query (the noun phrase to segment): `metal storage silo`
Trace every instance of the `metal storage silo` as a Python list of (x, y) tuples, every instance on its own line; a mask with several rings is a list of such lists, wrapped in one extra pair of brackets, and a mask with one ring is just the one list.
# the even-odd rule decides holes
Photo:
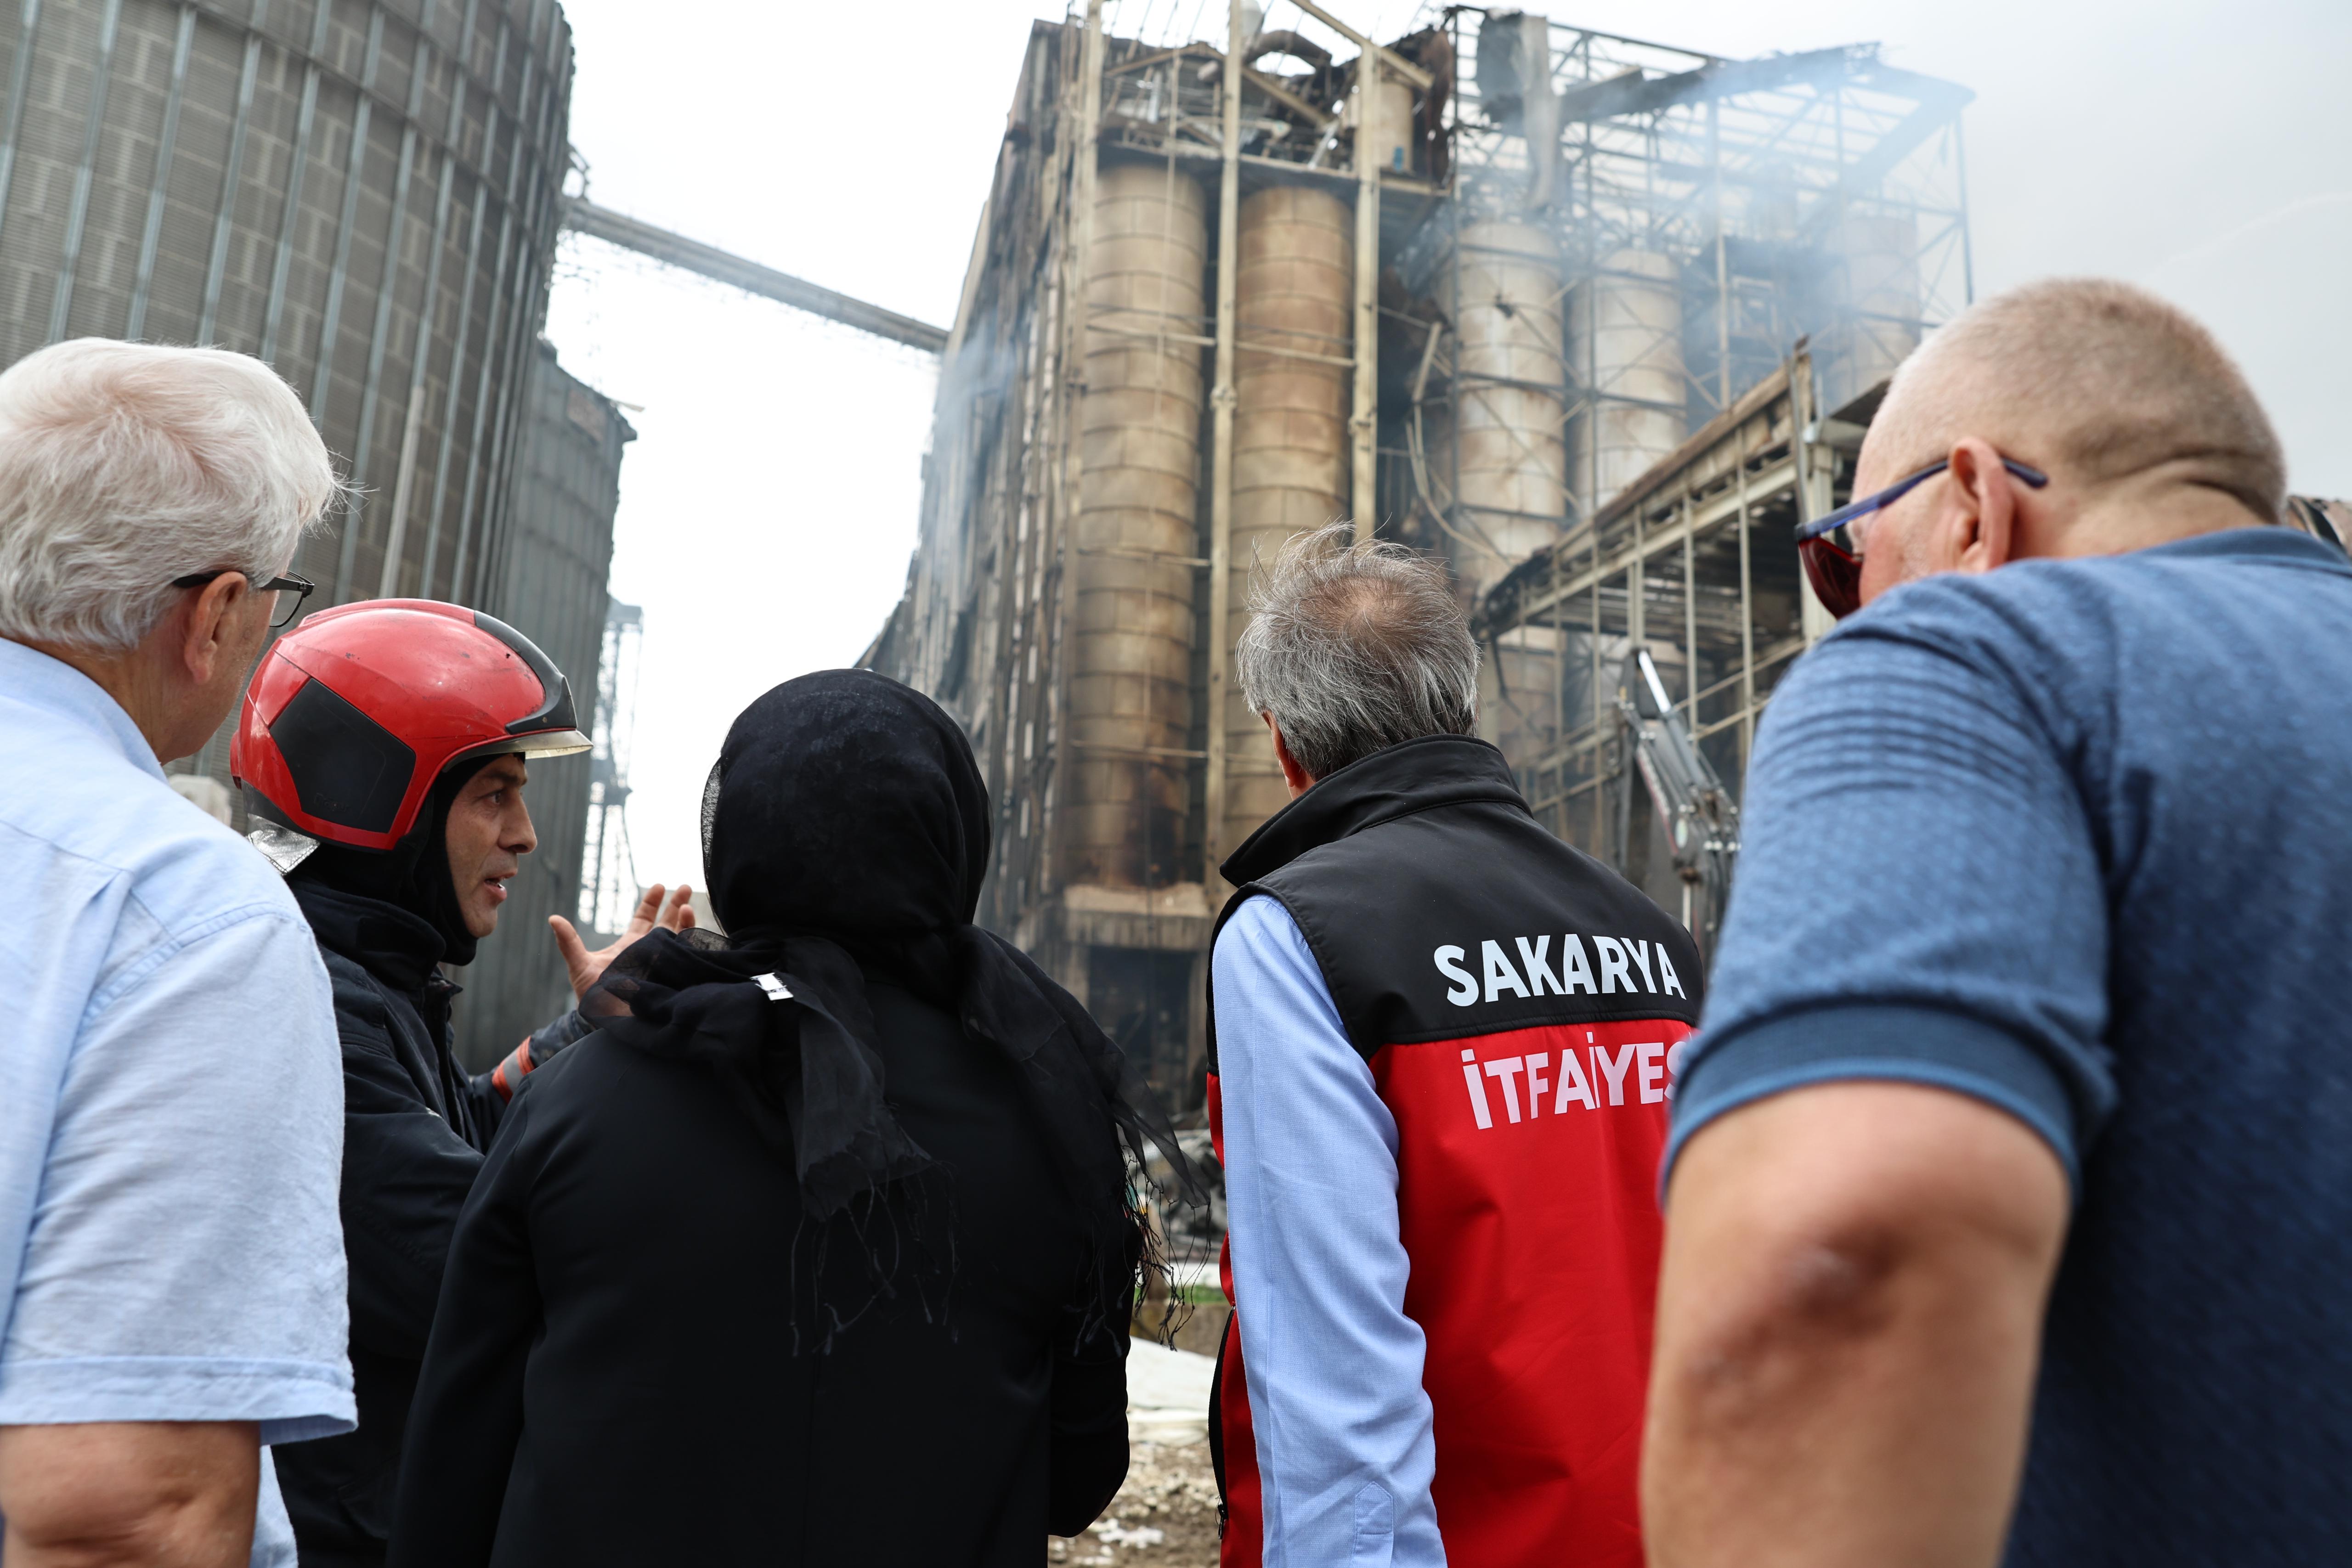
[[(532, 639), (565, 674), (583, 720), (595, 708), (609, 602), (606, 591), (624, 447), (636, 434), (615, 404), (561, 368), (551, 346), (536, 343), (520, 437), (518, 481), (509, 527), (490, 560), (482, 607)], [(539, 841), (512, 883), (498, 931), (460, 977), (466, 990), (455, 1018), (460, 1048), (476, 1069), (488, 1067), (526, 1034), (572, 1004), (566, 976), (546, 926), (550, 914), (578, 920), (592, 768), (591, 757), (580, 755), (534, 761), (526, 794)]]
[(90, 335), (214, 345), (260, 355), (290, 381), (364, 497), (354, 517), (305, 546), (297, 569), (320, 582), (328, 602), (398, 593), (475, 601), (501, 528), (520, 395), (544, 306), (567, 152), (571, 32), (551, 0), (15, 0), (0, 26), (0, 365), (57, 340)]
[(1070, 882), (1147, 888), (1177, 881), (1185, 836), (1186, 778), (1183, 757), (1192, 716), (1191, 666), (1202, 381), (1202, 347), (1206, 235), (1205, 195), (1198, 181), (1169, 163), (1105, 162), (1097, 179), (1080, 414), (1082, 468), (1074, 538), (1076, 549), (1071, 727), (1078, 755), (1067, 811)]
[(1620, 491), (1679, 445), (1686, 434), (1682, 308), (1677, 265), (1673, 257), (1653, 251), (1622, 247), (1604, 257), (1597, 273), (1580, 287), (1570, 318), (1570, 363), (1590, 390), (1583, 415), (1576, 422), (1571, 483), (1588, 515), (1607, 505)]
[(1832, 334), (1822, 369), (1824, 409), (1839, 409), (1889, 375), (1920, 343), (1921, 284), (1918, 262), (1919, 244), (1917, 218), (1908, 214), (1848, 214), (1843, 220), (1847, 319)]
[[(1288, 538), (1343, 517), (1347, 505), (1353, 268), (1352, 209), (1327, 191), (1276, 185), (1253, 193), (1240, 204), (1235, 294), (1237, 313), (1229, 637), (1237, 639), (1246, 624), (1247, 585), (1254, 564), (1270, 561)], [(1267, 729), (1234, 684), (1228, 685), (1225, 711), (1227, 785), (1222, 845), (1235, 847), (1288, 800)]]
[(1454, 567), (1466, 591), (1481, 593), (1517, 562), (1556, 538), (1566, 521), (1567, 465), (1562, 425), (1565, 409), (1560, 267), (1557, 242), (1550, 230), (1517, 221), (1486, 220), (1465, 224), (1437, 286), (1436, 299), (1452, 312), (1458, 343), (1452, 463), (1459, 535), (1450, 540)]

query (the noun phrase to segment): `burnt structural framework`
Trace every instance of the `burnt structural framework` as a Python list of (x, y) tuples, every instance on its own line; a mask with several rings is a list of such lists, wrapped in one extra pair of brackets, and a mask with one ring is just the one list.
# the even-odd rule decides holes
[[(316, 604), (392, 595), (441, 598), (495, 609), (519, 434), (561, 215), (572, 60), (570, 28), (551, 0), (0, 0), (0, 365), (58, 340), (93, 336), (222, 347), (259, 355), (291, 382), (360, 494), (349, 515), (303, 545), (296, 568), (322, 586)], [(226, 732), (194, 766), (226, 779)]]
[(904, 597), (864, 661), (934, 695), (968, 727), (999, 813), (981, 917), (1020, 943), (1082, 998), (1180, 1107), (1201, 1103), (1202, 972), (1226, 855), (1287, 800), (1262, 724), (1232, 679), (1253, 570), (1297, 534), (1339, 518), (1445, 559), (1483, 642), (1482, 729), (1508, 757), (1541, 821), (1682, 903), (1618, 727), (1616, 676), (1634, 645), (1649, 650), (1680, 716), (1736, 789), (1757, 716), (1790, 656), (1827, 622), (1806, 601), (1789, 528), (1843, 493), (1858, 434), (1889, 370), (1970, 291), (1958, 119), (1966, 89), (1887, 66), (1868, 45), (1743, 61), (1616, 37), (1523, 11), (1446, 5), (1432, 25), (1382, 44), (1317, 0), (1211, 6), (1202, 38), (1179, 6), (1156, 36), (1119, 37), (1093, 0), (1067, 22), (1034, 26), (942, 364), (917, 549)]

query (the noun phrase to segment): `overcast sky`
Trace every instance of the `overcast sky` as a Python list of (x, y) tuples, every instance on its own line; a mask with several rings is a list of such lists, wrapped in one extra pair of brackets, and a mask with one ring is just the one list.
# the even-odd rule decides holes
[[(2240, 358), (2285, 437), (2296, 489), (2352, 497), (2352, 172), (2342, 72), (2352, 53), (2352, 5), (2343, 0), (2143, 0), (2130, 7), (2047, 0), (1654, 0), (1563, 3), (1554, 19), (1738, 57), (1878, 40), (1893, 63), (1963, 83), (1979, 94), (1965, 118), (1979, 295), (2052, 274), (2108, 274), (2154, 286), (2200, 316)], [(930, 358), (578, 238), (566, 240), (548, 329), (568, 368), (628, 404), (640, 434), (625, 463), (612, 591), (646, 611), (630, 821), (643, 878), (698, 880), (698, 790), (733, 715), (776, 681), (856, 659), (899, 595), (911, 548), (934, 377)], [(1032, 16), (1060, 13), (1037, 0), (909, 0), (887, 6), (782, 0), (565, 0), (579, 50), (571, 130), (599, 202), (940, 325), (950, 323)], [(1115, 29), (1221, 36), (1223, 0), (1112, 0)], [(1407, 30), (1420, 0), (1333, 0), (1333, 9), (1385, 37)]]

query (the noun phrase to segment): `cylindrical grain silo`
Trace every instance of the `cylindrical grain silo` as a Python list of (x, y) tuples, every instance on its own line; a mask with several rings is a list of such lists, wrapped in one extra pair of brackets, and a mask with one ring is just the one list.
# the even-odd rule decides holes
[(1906, 214), (1849, 214), (1841, 227), (1847, 248), (1848, 319), (1835, 335), (1822, 371), (1825, 412), (1839, 409), (1891, 373), (1920, 343), (1920, 286), (1916, 219)]
[(1074, 528), (1076, 588), (1071, 720), (1076, 768), (1066, 810), (1066, 882), (1148, 888), (1178, 880), (1182, 858), (1194, 606), (1199, 444), (1202, 393), (1203, 281), (1207, 237), (1203, 187), (1171, 163), (1106, 162), (1098, 172), (1087, 288), (1080, 498)]
[[(1353, 297), (1352, 208), (1325, 191), (1279, 185), (1253, 193), (1240, 206), (1238, 271), (1228, 633), (1236, 640), (1246, 624), (1247, 587), (1254, 565), (1270, 562), (1287, 538), (1345, 517), (1352, 376), (1349, 364)], [(1226, 697), (1226, 806), (1220, 842), (1228, 852), (1288, 800), (1265, 727), (1233, 684)]]
[(1687, 432), (1680, 298), (1675, 259), (1655, 252), (1623, 247), (1604, 257), (1597, 274), (1580, 289), (1570, 314), (1570, 361), (1572, 372), (1591, 389), (1585, 413), (1576, 422), (1571, 486), (1590, 515), (1682, 443)]
[(1516, 563), (1556, 537), (1566, 521), (1566, 451), (1562, 430), (1566, 378), (1562, 360), (1561, 287), (1557, 244), (1549, 231), (1531, 225), (1490, 219), (1465, 225), (1437, 284), (1437, 303), (1451, 313), (1457, 333), (1454, 468), (1455, 538), (1449, 540), (1456, 574), (1469, 593), (1482, 592)]
[(292, 383), (364, 498), (354, 517), (306, 544), (297, 566), (327, 591), (312, 604), (389, 594), (477, 599), (504, 517), (507, 481), (559, 223), (572, 65), (569, 26), (552, 0), (16, 0), (0, 23), (0, 365), (58, 339), (95, 336), (220, 346), (265, 357)]

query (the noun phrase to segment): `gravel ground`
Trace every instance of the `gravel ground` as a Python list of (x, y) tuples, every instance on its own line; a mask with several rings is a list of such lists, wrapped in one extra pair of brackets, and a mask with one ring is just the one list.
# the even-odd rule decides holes
[(1215, 1487), (1206, 1441), (1196, 1440), (1181, 1444), (1134, 1443), (1127, 1481), (1102, 1517), (1086, 1534), (1072, 1540), (1051, 1539), (1045, 1558), (1052, 1568), (1107, 1568), (1126, 1563), (1137, 1568), (1215, 1568), (1218, 1557)]

